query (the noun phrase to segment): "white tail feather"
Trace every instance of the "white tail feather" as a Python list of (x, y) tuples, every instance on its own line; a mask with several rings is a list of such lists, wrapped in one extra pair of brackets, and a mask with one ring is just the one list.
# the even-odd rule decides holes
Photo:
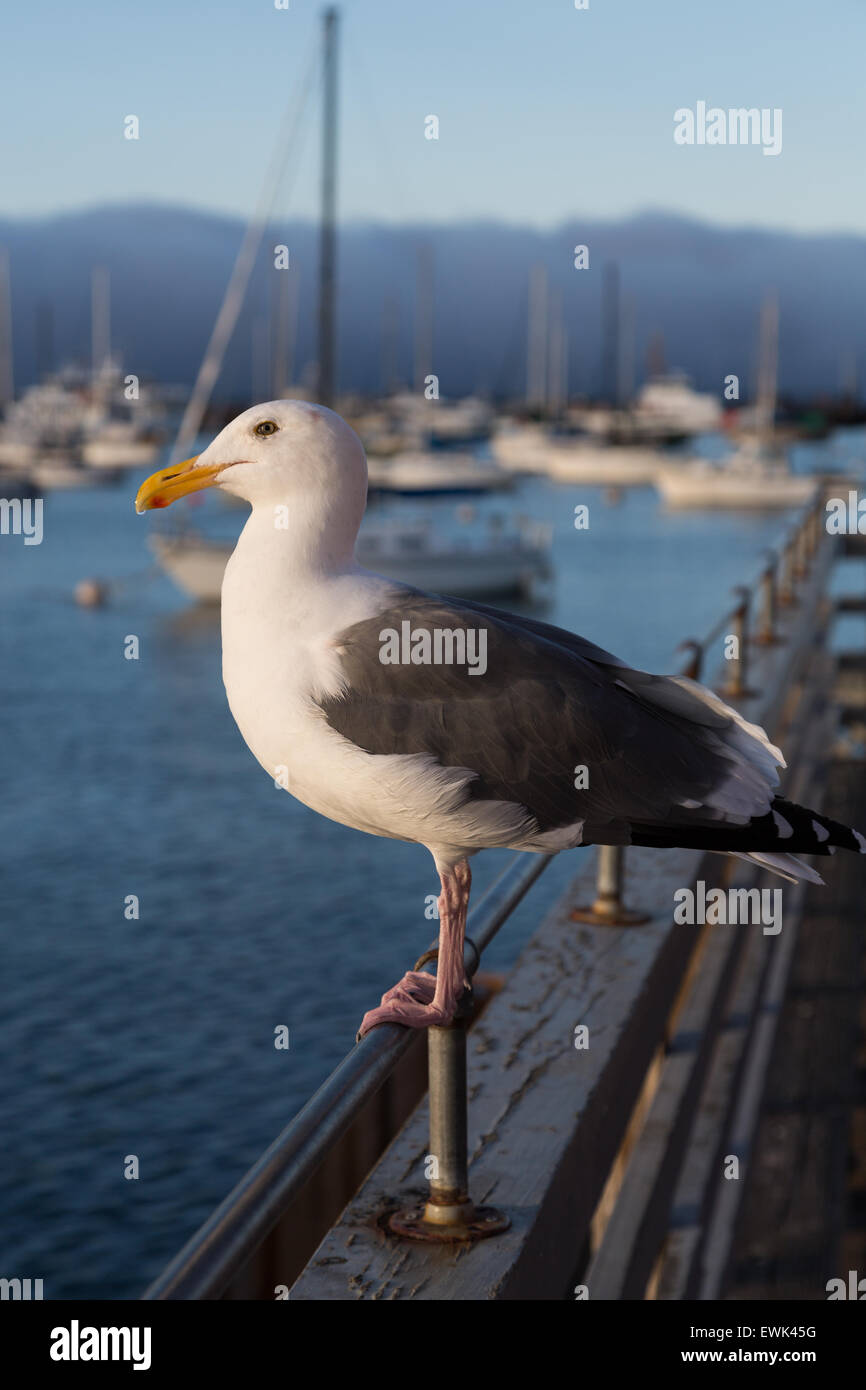
[(730, 856), (755, 863), (791, 882), (805, 881), (825, 887), (825, 881), (814, 869), (791, 854), (775, 853), (756, 851), (745, 853), (729, 851)]

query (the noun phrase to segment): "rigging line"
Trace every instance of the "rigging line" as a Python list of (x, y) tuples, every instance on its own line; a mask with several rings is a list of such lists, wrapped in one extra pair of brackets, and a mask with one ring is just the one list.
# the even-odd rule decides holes
[[(313, 87), (321, 52), (316, 43), (291, 121), (280, 122), (284, 137), (278, 139), (269, 163), (257, 206), (246, 228), (194, 387), (187, 405), (170, 456), (169, 467), (180, 461), (200, 431), (205, 411), (222, 365), (224, 355), (237, 321), (258, 251), (291, 154), (295, 152), (298, 134), (303, 130), (302, 121)], [(292, 172), (297, 172), (299, 160)]]
[(373, 95), (375, 88), (366, 78), (366, 70), (362, 61), (360, 47), (350, 39), (343, 46), (350, 69), (354, 63), (354, 75), (359, 79), (359, 89), (365, 94), (367, 113), (379, 149), (384, 155), (384, 159), (376, 162), (387, 167), (384, 174), (386, 189), (389, 178), (394, 192), (403, 195), (406, 209), (418, 207), (418, 201), (410, 182), (404, 171), (399, 171), (392, 147), (384, 133), (384, 127)]

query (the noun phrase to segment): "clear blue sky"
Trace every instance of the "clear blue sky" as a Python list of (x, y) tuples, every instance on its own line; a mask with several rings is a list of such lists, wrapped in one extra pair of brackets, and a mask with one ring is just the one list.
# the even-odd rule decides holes
[[(495, 218), (550, 227), (571, 214), (616, 217), (649, 207), (689, 213), (710, 221), (803, 229), (866, 231), (863, 141), (866, 124), (866, 7), (863, 0), (835, 0), (829, 7), (805, 0), (591, 0), (588, 12), (568, 0), (348, 0), (342, 5), (341, 216), (397, 221)], [(0, 27), (0, 216), (28, 216), (110, 202), (153, 199), (248, 215), (255, 203), (278, 125), (312, 51), (323, 6), (296, 0), (283, 12), (269, 0), (85, 0), (78, 5), (44, 0), (6, 8)], [(775, 159), (756, 148), (680, 148), (673, 143), (673, 111), (697, 103), (783, 108), (783, 150)], [(317, 131), (311, 126), (298, 179), (279, 205), (286, 215), (315, 212)], [(141, 118), (140, 141), (122, 139), (122, 120), (129, 113)], [(424, 140), (424, 117), (433, 112), (440, 118), (439, 142)]]

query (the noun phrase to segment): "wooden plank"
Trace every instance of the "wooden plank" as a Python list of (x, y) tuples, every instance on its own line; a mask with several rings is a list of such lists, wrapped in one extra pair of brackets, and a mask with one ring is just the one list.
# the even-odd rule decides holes
[[(710, 939), (700, 961), (700, 970), (671, 1042), (655, 1098), (628, 1167), (619, 1201), (585, 1279), (591, 1297), (605, 1300), (642, 1298), (668, 1226), (668, 1215), (684, 1149), (694, 1117), (699, 1091), (708, 1067), (729, 985), (745, 940), (745, 927), (705, 927)], [(736, 886), (750, 886), (757, 876), (746, 872), (736, 875)]]
[[(736, 1204), (731, 1198), (742, 1191), (742, 1183), (725, 1183), (721, 1173), (724, 1154), (740, 1151), (728, 1130), (733, 1128), (732, 1108), (742, 1097), (743, 1062), (759, 1024), (755, 1011), (768, 960), (775, 954), (775, 943), (759, 938), (750, 942), (742, 965), (728, 1023), (734, 1025), (719, 1041), (676, 1194), (672, 1223), (688, 1222), (694, 1239), (688, 1242), (674, 1240), (678, 1230), (671, 1231), (670, 1254), (664, 1261), (659, 1280), (659, 1297), (665, 1299), (695, 1298), (702, 1286), (706, 1291), (705, 1243), (712, 1204), (720, 1201), (720, 1189), (725, 1188), (726, 1223), (716, 1223), (713, 1257), (718, 1280), (726, 1258), (724, 1239), (731, 1241)], [(795, 783), (788, 794), (812, 804), (817, 764), (832, 739), (836, 711), (825, 700), (834, 667), (832, 658), (823, 650), (810, 665), (809, 686), (794, 717), (792, 735), (799, 747)], [(789, 912), (786, 908), (786, 925), (792, 925)]]
[[(732, 1271), (724, 1291), (725, 1297), (777, 1297), (824, 1298), (827, 1278), (846, 1276), (856, 1217), (857, 1203), (850, 1192), (849, 1147), (855, 1133), (860, 1095), (856, 1072), (856, 1051), (860, 1032), (866, 928), (862, 908), (863, 865), (855, 857), (838, 855), (833, 863), (833, 895), (809, 889), (798, 949), (784, 1003), (734, 1251)], [(835, 813), (854, 825), (866, 815), (866, 785), (862, 763), (833, 765), (828, 779)]]
[(706, 1224), (724, 1154), (730, 1150), (725, 1140), (747, 1043), (752, 1030), (755, 1010), (768, 957), (768, 940), (755, 932), (749, 938), (739, 965), (737, 982), (730, 1001), (723, 1031), (718, 1039), (672, 1202), (670, 1230), (657, 1295), (660, 1300), (679, 1300), (695, 1298)]

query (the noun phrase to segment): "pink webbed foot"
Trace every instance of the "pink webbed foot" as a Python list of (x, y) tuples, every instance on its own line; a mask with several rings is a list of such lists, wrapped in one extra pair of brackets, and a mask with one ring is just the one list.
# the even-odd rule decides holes
[(447, 1025), (453, 1016), (453, 1008), (449, 1017), (448, 1010), (433, 1003), (436, 984), (435, 978), (423, 972), (413, 971), (405, 974), (401, 981), (383, 995), (380, 1005), (365, 1014), (357, 1035), (358, 1041), (373, 1028), (384, 1023), (396, 1023), (415, 1028)]

